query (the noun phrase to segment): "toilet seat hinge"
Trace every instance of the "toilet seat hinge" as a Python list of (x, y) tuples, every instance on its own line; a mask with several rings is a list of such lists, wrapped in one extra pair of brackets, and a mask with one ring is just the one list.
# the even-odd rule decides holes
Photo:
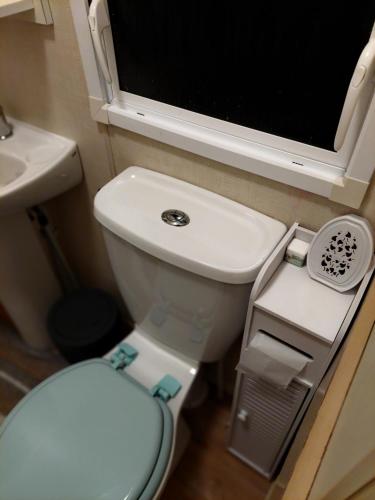
[(120, 343), (116, 351), (112, 355), (110, 359), (110, 363), (115, 370), (119, 370), (124, 368), (130, 365), (136, 358), (139, 352), (130, 345), (126, 343)]
[(179, 381), (175, 379), (172, 375), (165, 375), (158, 383), (151, 388), (149, 392), (154, 398), (158, 398), (162, 399), (165, 403), (176, 396), (176, 395), (182, 386)]
[(149, 392), (153, 397), (157, 397), (161, 399), (165, 402), (168, 402), (171, 398), (175, 397), (177, 393), (178, 393), (182, 386), (179, 381), (170, 375), (165, 375), (159, 382), (159, 383), (152, 387)]

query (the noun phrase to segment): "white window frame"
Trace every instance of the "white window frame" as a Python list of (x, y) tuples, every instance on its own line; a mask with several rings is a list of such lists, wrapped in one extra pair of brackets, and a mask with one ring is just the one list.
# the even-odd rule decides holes
[(110, 29), (105, 31), (106, 54), (112, 79), (111, 86), (106, 83), (96, 57), (92, 41), (88, 19), (88, 0), (70, 0), (72, 12), (89, 93), (90, 107), (93, 118), (97, 121), (117, 126), (179, 148), (261, 176), (269, 178), (325, 197), (354, 208), (359, 208), (371, 179), (375, 166), (375, 96), (373, 92), (357, 107), (345, 138), (344, 145), (337, 153), (212, 118), (121, 91), (118, 83), (115, 57)]

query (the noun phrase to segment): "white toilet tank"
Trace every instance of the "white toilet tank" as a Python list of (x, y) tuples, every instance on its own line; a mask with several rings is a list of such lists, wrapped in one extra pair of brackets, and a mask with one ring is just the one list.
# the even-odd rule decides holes
[(95, 199), (95, 216), (102, 225), (112, 267), (123, 298), (140, 332), (184, 356), (199, 361), (210, 362), (219, 360), (243, 328), (251, 287), (262, 264), (286, 231), (284, 224), (216, 194), (170, 177), (139, 167), (130, 167), (101, 189)]

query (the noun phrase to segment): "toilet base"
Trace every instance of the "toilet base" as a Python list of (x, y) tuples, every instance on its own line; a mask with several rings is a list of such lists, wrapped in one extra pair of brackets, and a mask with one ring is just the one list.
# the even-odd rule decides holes
[(204, 372), (200, 371), (195, 380), (184, 403), (184, 408), (189, 410), (197, 408), (202, 405), (208, 396), (209, 391), (209, 387), (207, 381), (206, 381)]
[(176, 440), (174, 452), (171, 467), (169, 474), (172, 474), (179, 463), (189, 443), (191, 436), (191, 432), (184, 418), (180, 416), (177, 426)]
[(158, 500), (162, 495), (166, 486), (168, 480), (175, 470), (183, 456), (189, 443), (191, 435), (191, 432), (184, 418), (181, 415), (178, 421), (175, 439), (174, 448), (171, 454), (171, 462), (168, 468), (167, 472), (154, 497), (153, 500)]

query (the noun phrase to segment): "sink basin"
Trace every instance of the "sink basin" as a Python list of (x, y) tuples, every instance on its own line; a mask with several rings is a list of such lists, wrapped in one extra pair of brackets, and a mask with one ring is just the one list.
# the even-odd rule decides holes
[(26, 164), (20, 160), (16, 158), (9, 157), (0, 153), (0, 188), (7, 185), (18, 178), (20, 176), (26, 171)]
[(15, 120), (11, 119), (13, 127), (13, 135), (9, 138), (0, 142), (0, 215), (10, 214), (43, 202), (62, 193), (78, 184), (82, 178), (82, 173), (80, 161), (75, 142), (65, 138)]

